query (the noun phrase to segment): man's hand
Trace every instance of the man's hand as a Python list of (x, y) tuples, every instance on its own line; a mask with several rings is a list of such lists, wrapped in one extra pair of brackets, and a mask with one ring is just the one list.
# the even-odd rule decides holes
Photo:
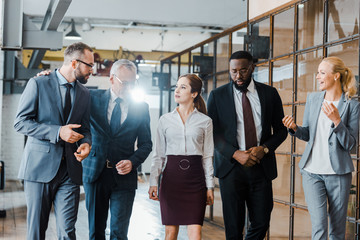
[(78, 148), (76, 152), (74, 154), (77, 160), (80, 162), (88, 156), (90, 152), (91, 148), (91, 146), (87, 143), (82, 143)]
[(233, 158), (237, 161), (242, 165), (249, 167), (255, 165), (257, 163), (259, 163), (259, 161), (254, 160), (250, 158), (250, 150), (242, 151), (238, 150), (233, 154)]
[(118, 174), (122, 175), (126, 175), (127, 174), (132, 170), (132, 162), (129, 160), (123, 160), (119, 161), (116, 165), (116, 167)]
[(249, 158), (253, 160), (253, 161), (257, 161), (257, 163), (260, 163), (260, 161), (264, 156), (265, 155), (264, 148), (263, 146), (256, 146), (258, 147), (253, 147), (248, 150), (251, 151), (250, 154)]
[(149, 191), (148, 190), (149, 197), (150, 199), (158, 201), (159, 199), (157, 193), (158, 187), (156, 186), (150, 186)]
[(61, 139), (66, 142), (70, 143), (74, 143), (85, 137), (83, 135), (76, 132), (71, 129), (75, 128), (79, 128), (82, 126), (78, 124), (67, 124), (69, 125), (62, 126), (60, 129), (60, 134), (59, 134)]
[(38, 73), (37, 73), (36, 77), (42, 76), (46, 76), (50, 74), (51, 72), (51, 70), (44, 70), (42, 71)]

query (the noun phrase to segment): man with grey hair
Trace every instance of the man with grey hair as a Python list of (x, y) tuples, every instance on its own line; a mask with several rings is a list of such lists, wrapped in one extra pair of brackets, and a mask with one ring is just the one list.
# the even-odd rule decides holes
[(28, 137), (20, 167), (18, 177), (23, 180), (27, 207), (27, 240), (45, 239), (45, 234), (48, 224), (49, 216), (52, 206), (54, 207), (56, 220), (58, 239), (76, 239), (75, 230), (80, 194), (80, 185), (82, 181), (82, 168), (81, 161), (89, 155), (91, 140), (89, 121), (90, 115), (90, 93), (80, 82), (85, 83), (91, 74), (94, 61), (93, 50), (86, 44), (79, 42), (68, 46), (64, 53), (64, 63), (60, 68), (45, 76), (31, 78), (28, 82), (20, 100), (14, 125), (15, 130)]
[[(137, 167), (141, 165), (150, 153), (152, 148), (150, 128), (149, 106), (143, 102), (138, 103), (131, 100), (130, 93), (135, 84), (136, 78), (136, 65), (128, 60), (123, 59), (115, 62), (110, 70), (110, 79), (111, 87), (107, 90), (91, 90), (91, 115), (90, 120), (93, 143), (89, 157), (83, 161), (83, 179), (85, 192), (86, 206), (88, 211), (89, 231), (89, 239), (104, 240), (109, 206), (111, 215), (110, 226), (110, 239), (127, 239), (128, 228), (137, 184)], [(137, 148), (135, 151), (135, 142), (137, 142)]]

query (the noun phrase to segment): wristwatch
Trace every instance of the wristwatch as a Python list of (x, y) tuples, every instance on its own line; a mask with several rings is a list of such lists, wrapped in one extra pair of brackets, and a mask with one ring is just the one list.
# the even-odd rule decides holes
[(269, 153), (269, 149), (264, 143), (263, 146), (262, 144), (263, 150), (265, 154)]

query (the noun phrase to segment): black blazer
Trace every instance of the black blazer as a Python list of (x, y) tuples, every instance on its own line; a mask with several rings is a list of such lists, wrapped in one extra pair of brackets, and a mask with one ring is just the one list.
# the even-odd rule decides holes
[[(83, 182), (91, 183), (97, 180), (106, 164), (107, 158), (114, 167), (120, 160), (127, 159), (131, 161), (133, 166), (132, 171), (126, 175), (119, 175), (115, 168), (112, 169), (118, 186), (122, 189), (137, 189), (137, 167), (145, 161), (152, 149), (152, 145), (150, 129), (150, 123), (149, 108), (147, 104), (143, 102), (137, 103), (133, 102), (129, 105), (127, 118), (122, 124), (118, 133), (112, 135), (107, 117), (108, 105), (110, 97), (110, 89), (106, 90), (90, 90), (91, 100), (91, 112), (90, 123), (93, 143), (91, 151), (89, 155), (83, 162)], [(137, 143), (137, 148), (135, 151), (135, 143)]]
[[(215, 149), (214, 156), (214, 173), (216, 177), (223, 178), (230, 172), (237, 162), (232, 157), (235, 151), (239, 149), (239, 145), (237, 141), (237, 120), (233, 92), (233, 84), (232, 82), (213, 90), (210, 94), (208, 101), (208, 115), (213, 119)], [(270, 86), (254, 81), (258, 93), (261, 106), (261, 114), (262, 134), (260, 144), (264, 144), (270, 149), (269, 153), (265, 155), (260, 164), (261, 164), (268, 179), (272, 180), (277, 177), (277, 171), (275, 153), (276, 148), (287, 138), (287, 131), (282, 122), (284, 116), (281, 99), (276, 89)]]

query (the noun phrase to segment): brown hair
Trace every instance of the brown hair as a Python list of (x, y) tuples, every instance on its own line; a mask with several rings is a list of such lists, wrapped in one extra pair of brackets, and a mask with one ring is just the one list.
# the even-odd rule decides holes
[(198, 93), (196, 97), (194, 99), (194, 107), (198, 109), (197, 110), (204, 114), (207, 114), (207, 111), (204, 99), (202, 98), (201, 93), (203, 85), (202, 79), (195, 74), (192, 74), (188, 73), (190, 74), (185, 74), (180, 76), (179, 79), (183, 77), (187, 78), (189, 80), (191, 89), (191, 93), (197, 92)]
[(351, 69), (345, 66), (344, 62), (339, 58), (337, 57), (328, 57), (323, 59), (323, 61), (328, 63), (332, 65), (332, 69), (333, 73), (340, 73), (340, 81), (342, 89), (342, 90), (347, 98), (351, 98), (353, 96), (357, 93), (357, 90), (356, 81)]
[(64, 54), (64, 62), (66, 63), (70, 62), (75, 59), (79, 59), (84, 53), (85, 50), (87, 50), (91, 52), (93, 52), (93, 50), (86, 44), (81, 42), (77, 42), (70, 45), (65, 49)]

